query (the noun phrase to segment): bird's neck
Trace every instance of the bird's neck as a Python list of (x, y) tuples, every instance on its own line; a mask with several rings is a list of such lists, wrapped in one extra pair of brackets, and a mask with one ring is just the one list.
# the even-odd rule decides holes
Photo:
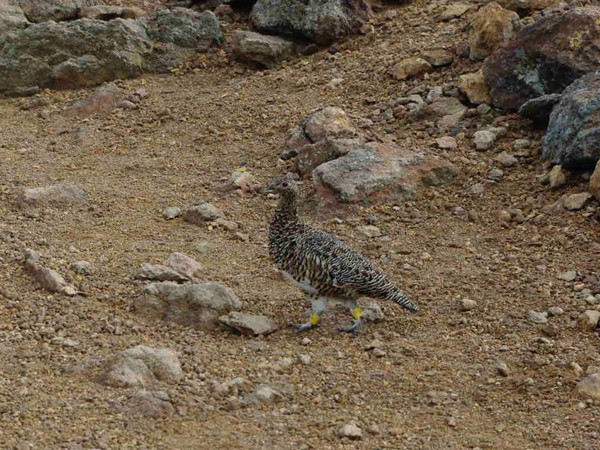
[(271, 223), (271, 229), (275, 232), (280, 231), (298, 224), (299, 223), (298, 212), (298, 198), (296, 194), (292, 192), (287, 192), (281, 195), (278, 206)]

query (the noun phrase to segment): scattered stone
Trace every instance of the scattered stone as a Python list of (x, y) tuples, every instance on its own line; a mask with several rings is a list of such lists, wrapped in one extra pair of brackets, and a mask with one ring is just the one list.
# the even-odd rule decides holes
[(258, 64), (263, 67), (270, 68), (274, 68), (286, 61), (293, 58), (298, 52), (297, 46), (295, 42), (280, 37), (265, 35), (249, 31), (238, 31), (234, 36), (232, 42), (232, 51), (234, 56), (240, 60)]
[(547, 94), (528, 100), (519, 108), (518, 113), (523, 117), (532, 120), (537, 125), (543, 127), (547, 126), (553, 109), (560, 101), (562, 97), (562, 94)]
[(373, 238), (383, 236), (383, 232), (377, 227), (373, 225), (365, 225), (367, 226), (363, 226), (359, 227), (359, 230), (366, 236), (370, 238)]
[(87, 276), (92, 275), (94, 271), (91, 263), (86, 261), (76, 261), (71, 264), (71, 269), (78, 274)]
[(491, 104), (491, 98), (489, 94), (489, 89), (486, 84), (484, 78), (483, 73), (480, 69), (478, 72), (464, 74), (459, 77), (459, 86), (460, 90), (467, 98), (470, 103), (476, 105), (487, 104)]
[(495, 142), (497, 137), (496, 134), (490, 131), (484, 131), (479, 131), (475, 132), (474, 137), (474, 141), (477, 151), (483, 151), (488, 150)]
[[(596, 137), (600, 135), (600, 71), (585, 75), (566, 88), (559, 103), (555, 106), (551, 114), (547, 130), (542, 140), (542, 157), (555, 164), (561, 164), (564, 168), (585, 169), (593, 169), (600, 158), (600, 150), (597, 145)], [(598, 49), (600, 53), (600, 7), (598, 11), (597, 27), (598, 31)]]
[(384, 343), (382, 341), (378, 339), (375, 339), (371, 341), (365, 346), (365, 350), (368, 351), (375, 349), (384, 347)]
[(362, 430), (358, 427), (354, 421), (350, 421), (342, 427), (340, 428), (339, 432), (339, 436), (347, 438), (353, 440), (358, 440), (362, 439)]
[(512, 146), (515, 151), (521, 151), (531, 147), (532, 144), (530, 140), (526, 139), (518, 139), (513, 142)]
[(460, 310), (463, 311), (469, 311), (475, 309), (477, 306), (477, 302), (474, 300), (465, 298), (460, 300)]
[(398, 145), (371, 142), (351, 151), (346, 155), (323, 164), (316, 168), (313, 173), (317, 196), (321, 206), (332, 206), (328, 210), (335, 213), (335, 206), (342, 207), (340, 203), (358, 203), (377, 197), (400, 200), (414, 198), (419, 187), (449, 184), (458, 172), (453, 165), (441, 159), (414, 152)]
[(61, 293), (67, 296), (75, 296), (82, 293), (76, 289), (65, 281), (63, 277), (58, 272), (38, 264), (39, 254), (32, 250), (27, 250), (25, 256), (25, 267), (33, 276), (38, 283), (45, 289), (51, 292)]
[(585, 310), (578, 318), (578, 324), (581, 329), (588, 331), (592, 331), (596, 329), (600, 320), (600, 311), (592, 310)]
[(505, 377), (509, 376), (509, 369), (506, 363), (504, 362), (500, 362), (496, 364), (496, 370), (501, 376)]
[(157, 265), (146, 263), (144, 263), (135, 276), (135, 278), (141, 280), (164, 281), (184, 282), (189, 279), (170, 267), (163, 265)]
[(168, 417), (174, 414), (175, 410), (167, 393), (162, 391), (150, 391), (142, 389), (136, 392), (132, 397), (128, 399), (127, 403), (119, 408), (120, 411), (136, 415), (155, 418), (161, 418)]
[(427, 62), (434, 67), (443, 67), (452, 64), (454, 57), (449, 51), (442, 49), (435, 49), (424, 52), (421, 57)]
[(155, 319), (173, 322), (203, 330), (209, 330), (218, 327), (218, 317), (233, 310), (238, 310), (242, 305), (231, 289), (219, 284), (200, 284), (194, 283), (181, 285), (171, 282), (163, 282), (161, 283), (151, 283), (144, 288), (142, 294), (133, 302), (133, 308), (137, 313)]
[(353, 33), (358, 33), (361, 27), (367, 22), (370, 8), (364, 0), (322, 0), (317, 2), (313, 1), (293, 0), (258, 0), (253, 6), (250, 17), (253, 27), (259, 31), (269, 34), (279, 34), (309, 40), (321, 45), (327, 45), (339, 40)]
[(575, 271), (568, 271), (562, 273), (558, 275), (557, 276), (558, 279), (569, 282), (575, 281), (577, 278), (577, 272)]
[(197, 225), (201, 225), (207, 222), (211, 222), (216, 220), (222, 217), (221, 213), (216, 207), (209, 203), (204, 203), (194, 206), (186, 210), (183, 214), (183, 219), (187, 222)]
[(593, 197), (589, 192), (584, 192), (582, 193), (572, 194), (567, 196), (563, 198), (563, 205), (566, 209), (570, 211), (574, 211), (582, 209)]
[(374, 302), (369, 302), (363, 307), (362, 312), (362, 319), (373, 322), (379, 322), (383, 320), (385, 316), (381, 308), (378, 303)]
[(496, 156), (495, 160), (499, 163), (504, 167), (508, 168), (517, 165), (519, 161), (516, 157), (505, 152), (502, 152)]
[(389, 74), (395, 79), (400, 81), (418, 77), (433, 70), (433, 66), (423, 58), (417, 57), (411, 57), (401, 61), (391, 68)]
[(545, 176), (540, 179), (540, 183), (544, 185), (548, 185), (550, 188), (555, 189), (562, 186), (566, 184), (567, 178), (565, 173), (560, 165), (555, 165)]
[(69, 184), (59, 184), (45, 187), (35, 188), (26, 190), (16, 199), (20, 207), (24, 208), (29, 206), (36, 207), (48, 205), (79, 205), (87, 203), (87, 197), (85, 191), (77, 186)]
[[(175, 252), (170, 254), (164, 264), (168, 267), (174, 270), (184, 277), (189, 280), (200, 277), (204, 269), (202, 265), (192, 258), (182, 253)], [(158, 280), (161, 281), (170, 281), (168, 280)], [(173, 282), (178, 280), (169, 280)]]
[(264, 315), (254, 315), (232, 311), (227, 315), (219, 316), (219, 321), (230, 328), (237, 330), (240, 334), (257, 336), (270, 334), (276, 331), (278, 327), (275, 321)]
[(459, 121), (464, 115), (468, 108), (460, 102), (457, 98), (451, 97), (445, 97), (434, 101), (421, 109), (417, 114), (429, 118), (446, 118), (455, 114)]
[(175, 352), (171, 350), (163, 348), (155, 348), (139, 345), (122, 352), (106, 363), (98, 380), (103, 384), (114, 387), (146, 386), (157, 381), (162, 381), (168, 383), (175, 383), (179, 381), (183, 378), (183, 372), (180, 365), (179, 360)]
[(560, 307), (550, 307), (547, 312), (549, 316), (559, 316), (564, 314), (564, 310)]
[(306, 337), (301, 340), (301, 345), (306, 346), (310, 345), (312, 342), (313, 341), (309, 338)]
[(577, 384), (575, 389), (578, 394), (582, 397), (591, 399), (596, 400), (600, 400), (600, 373), (596, 373), (587, 376), (578, 383)]
[(527, 312), (527, 318), (529, 322), (536, 324), (546, 324), (548, 321), (548, 314), (546, 311), (542, 312), (539, 312), (531, 310)]
[(281, 392), (266, 384), (262, 384), (257, 386), (254, 391), (250, 394), (244, 397), (244, 404), (249, 405), (253, 405), (258, 406), (264, 404), (269, 404), (277, 402), (284, 398)]
[(85, 118), (97, 114), (105, 114), (115, 109), (118, 105), (124, 95), (123, 91), (111, 83), (105, 85), (101, 86), (86, 98), (76, 102), (74, 104), (67, 108), (67, 112), (81, 118)]
[(448, 21), (463, 16), (472, 6), (464, 3), (452, 3), (447, 6), (437, 19), (440, 21)]
[(595, 169), (590, 179), (589, 184), (589, 191), (598, 202), (600, 202), (600, 160), (596, 165)]
[[(524, 27), (508, 45), (489, 56), (484, 62), (483, 71), (486, 82), (489, 87), (494, 106), (505, 109), (516, 110), (528, 100), (546, 94), (559, 93), (584, 74), (596, 70), (600, 64), (600, 8), (591, 7), (573, 8), (562, 13), (545, 15), (531, 25)], [(557, 130), (566, 128), (561, 124)], [(587, 30), (583, 35), (580, 30)]]
[(310, 364), (312, 359), (309, 355), (304, 355), (302, 354), (297, 356), (298, 360), (299, 363), (303, 365), (308, 365)]
[(471, 22), (471, 30), (469, 38), (470, 55), (470, 59), (475, 60), (483, 60), (497, 49), (507, 44), (521, 28), (521, 24), (519, 16), (514, 12), (505, 9), (495, 2), (491, 2), (478, 10)]
[(177, 207), (168, 207), (163, 210), (162, 214), (164, 219), (169, 220), (175, 219), (175, 218), (179, 217), (182, 213), (181, 209)]
[(445, 137), (437, 138), (435, 142), (437, 146), (441, 149), (456, 149), (457, 147), (457, 143), (455, 138), (450, 136), (443, 136)]

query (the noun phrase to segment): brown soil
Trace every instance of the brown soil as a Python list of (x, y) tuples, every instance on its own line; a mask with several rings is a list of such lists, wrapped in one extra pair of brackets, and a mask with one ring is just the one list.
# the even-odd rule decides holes
[[(461, 48), (466, 20), (436, 24), (431, 2), (417, 1), (413, 5), (376, 14), (374, 37), (358, 37), (342, 45), (341, 57), (335, 60), (324, 51), (295, 61), (277, 70), (257, 72), (229, 64), (224, 50), (196, 58), (190, 69), (175, 76), (150, 76), (117, 84), (129, 92), (144, 86), (150, 95), (137, 110), (120, 110), (82, 120), (64, 113), (66, 107), (90, 91), (43, 92), (50, 105), (26, 111), (19, 108), (32, 99), (6, 99), (0, 103), (0, 448), (302, 449), (375, 448), (401, 449), (474, 448), (504, 449), (597, 448), (600, 418), (598, 404), (581, 402), (572, 389), (580, 377), (569, 364), (600, 365), (597, 333), (579, 331), (572, 319), (589, 307), (571, 284), (555, 278), (560, 272), (575, 269), (584, 276), (599, 268), (590, 244), (600, 240), (594, 208), (562, 215), (543, 215), (541, 208), (568, 193), (586, 190), (586, 183), (575, 175), (569, 185), (553, 193), (540, 186), (536, 177), (545, 172), (538, 156), (525, 158), (497, 184), (484, 180), (496, 152), (475, 153), (471, 140), (479, 120), (472, 117), (456, 151), (434, 150), (435, 128), (424, 122), (410, 123), (402, 117), (390, 123), (379, 122), (373, 112), (418, 85), (449, 85), (477, 67), (464, 58), (422, 80), (400, 83), (385, 75), (392, 62), (432, 47)], [(237, 168), (247, 166), (261, 184), (280, 172), (277, 161), (286, 132), (310, 112), (325, 106), (339, 106), (353, 116), (375, 119), (366, 132), (377, 139), (409, 140), (417, 149), (442, 155), (460, 167), (461, 175), (453, 186), (429, 189), (416, 202), (374, 204), (340, 224), (304, 213), (316, 225), (339, 236), (370, 257), (422, 307), (418, 315), (410, 315), (391, 304), (381, 304), (387, 316), (383, 323), (369, 324), (358, 338), (335, 334), (336, 327), (351, 320), (346, 311), (331, 312), (318, 330), (299, 336), (284, 325), (304, 319), (309, 304), (274, 271), (266, 250), (267, 224), (275, 202), (260, 194), (222, 195), (215, 188)], [(142, 286), (131, 277), (143, 262), (161, 263), (173, 250), (186, 253), (206, 265), (206, 278), (229, 285), (243, 302), (243, 311), (271, 315), (283, 328), (265, 339), (244, 338), (222, 331), (206, 333), (139, 318), (128, 309)], [(115, 410), (133, 391), (107, 388), (67, 370), (91, 359), (103, 359), (138, 343), (177, 350), (186, 375), (180, 385), (159, 387), (170, 394), (178, 413), (166, 419), (139, 418)], [(88, 296), (71, 298), (44, 292), (23, 269), (23, 256), (27, 247), (41, 251), (43, 262), (68, 276), (70, 262), (88, 259), (97, 269), (91, 277), (69, 276)], [(33, 214), (18, 209), (14, 199), (23, 189), (68, 181), (87, 189), (91, 203), (86, 207), (38, 209)], [(258, 407), (232, 408), (228, 399), (214, 396), (212, 384), (236, 377), (287, 388), (283, 402)], [(202, 198), (213, 203), (251, 237), (246, 243), (231, 232), (162, 219), (161, 211), (168, 206), (190, 206)], [(510, 129), (495, 148), (500, 151), (517, 138), (530, 138), (538, 149), (541, 135), (514, 115), (496, 119)], [(550, 318), (548, 327), (527, 323), (527, 310), (544, 311), (550, 306), (561, 306), (566, 314)], [(356, 230), (370, 214), (390, 240), (369, 239)], [(339, 427), (354, 419), (364, 432), (360, 442), (338, 437)], [(528, 220), (522, 224), (500, 222), (499, 210), (521, 208)], [(311, 363), (278, 370), (279, 360), (309, 354)], [(384, 343), (385, 356), (377, 357), (364, 347), (376, 337)], [(473, 311), (461, 312), (457, 302), (465, 297), (478, 301)], [(479, 181), (486, 185), (482, 198), (473, 198), (468, 188)], [(71, 349), (55, 343), (58, 335), (80, 343)], [(494, 368), (501, 360), (509, 366), (509, 376), (501, 377)], [(332, 78), (343, 78), (343, 84), (327, 87)], [(313, 341), (305, 347), (300, 342), (305, 336)]]

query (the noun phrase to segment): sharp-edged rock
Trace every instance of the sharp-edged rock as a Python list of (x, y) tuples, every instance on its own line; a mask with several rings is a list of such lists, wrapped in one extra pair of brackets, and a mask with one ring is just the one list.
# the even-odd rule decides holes
[(278, 327), (275, 321), (264, 315), (255, 315), (233, 311), (226, 315), (219, 317), (219, 321), (228, 327), (233, 329), (244, 335), (250, 335), (257, 336), (270, 334), (276, 331)]

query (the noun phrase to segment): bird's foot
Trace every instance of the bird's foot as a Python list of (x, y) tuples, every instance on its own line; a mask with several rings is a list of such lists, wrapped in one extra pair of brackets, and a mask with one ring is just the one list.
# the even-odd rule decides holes
[(351, 333), (354, 335), (358, 334), (361, 329), (363, 328), (364, 324), (364, 322), (360, 318), (356, 320), (351, 324), (351, 325), (343, 327), (338, 328), (339, 333), (340, 332)]
[(289, 326), (295, 328), (298, 333), (308, 331), (316, 327), (318, 325), (308, 322), (306, 323), (300, 324), (290, 323)]

